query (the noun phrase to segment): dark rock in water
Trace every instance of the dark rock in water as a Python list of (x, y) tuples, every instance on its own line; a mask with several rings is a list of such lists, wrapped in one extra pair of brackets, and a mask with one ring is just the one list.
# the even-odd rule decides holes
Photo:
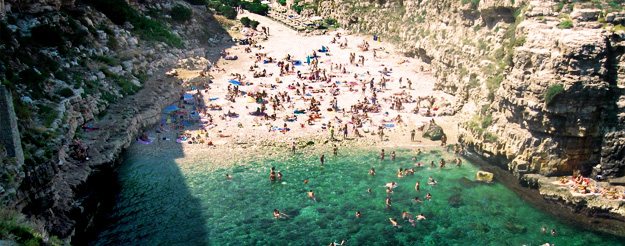
[(283, 212), (288, 215), (292, 217), (295, 217), (299, 215), (300, 214), (300, 210), (298, 208), (292, 207), (288, 207), (280, 211)]
[(439, 125), (430, 122), (430, 123), (427, 124), (424, 129), (425, 129), (422, 135), (422, 137), (425, 137), (430, 139), (431, 140), (440, 140), (443, 134), (443, 129)]
[(346, 233), (350, 234), (354, 234), (360, 231), (361, 228), (360, 225), (351, 225), (349, 226), (348, 227), (348, 232)]
[(462, 185), (464, 187), (468, 188), (473, 187), (477, 185), (477, 183), (473, 181), (468, 179), (465, 177), (460, 177), (462, 178), (458, 179), (458, 183)]
[(464, 202), (460, 194), (456, 194), (451, 196), (448, 198), (448, 204), (452, 207), (457, 208), (464, 205)]
[(527, 228), (521, 225), (511, 222), (507, 222), (505, 226), (505, 229), (511, 232), (519, 234), (521, 233), (525, 233), (527, 232)]

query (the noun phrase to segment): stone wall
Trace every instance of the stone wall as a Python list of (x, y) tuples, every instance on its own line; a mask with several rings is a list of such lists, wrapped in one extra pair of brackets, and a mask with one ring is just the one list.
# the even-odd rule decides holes
[(18, 165), (22, 165), (24, 162), (23, 150), (22, 149), (19, 131), (18, 129), (17, 118), (14, 111), (12, 97), (10, 93), (4, 85), (0, 85), (0, 141), (4, 146), (7, 152), (8, 157), (16, 158)]

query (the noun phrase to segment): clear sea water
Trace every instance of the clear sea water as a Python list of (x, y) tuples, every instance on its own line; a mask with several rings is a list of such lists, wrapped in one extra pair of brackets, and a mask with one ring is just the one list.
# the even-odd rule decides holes
[[(108, 219), (108, 223), (92, 245), (327, 245), (331, 242), (346, 241), (345, 245), (538, 245), (548, 242), (557, 245), (623, 245), (623, 239), (585, 230), (577, 226), (561, 222), (546, 212), (539, 211), (497, 182), (490, 184), (473, 182), (477, 169), (465, 159), (460, 169), (449, 163), (445, 169), (424, 167), (418, 168), (415, 175), (399, 178), (395, 174), (398, 169), (412, 167), (414, 151), (406, 149), (396, 149), (397, 161), (390, 161), (390, 149), (386, 149), (387, 159), (380, 162), (377, 149), (339, 150), (338, 157), (333, 156), (330, 149), (325, 152), (326, 162), (323, 167), (319, 167), (319, 150), (301, 150), (296, 154), (286, 153), (264, 154), (246, 158), (233, 156), (231, 168), (209, 170), (206, 164), (211, 162), (211, 156), (199, 159), (189, 159), (180, 154), (165, 152), (147, 157), (131, 147), (119, 172), (120, 191)], [(420, 161), (426, 163), (453, 158), (453, 154), (430, 148), (420, 155)], [(382, 186), (391, 181), (397, 182), (398, 186), (390, 196), (393, 207), (385, 208), (386, 191)], [(416, 215), (423, 212), (427, 219), (413, 223), (402, 220), (401, 214), (404, 210)], [(269, 172), (273, 165), (284, 174), (282, 182), (269, 182)], [(274, 220), (273, 209), (277, 209), (289, 216), (284, 219)], [(398, 218), (401, 229), (394, 228), (389, 221), (389, 217)], [(313, 189), (317, 198), (316, 202), (307, 197), (307, 191)], [(557, 231), (556, 236), (541, 231), (543, 226)], [(436, 186), (427, 185), (429, 175), (439, 182)], [(421, 181), (421, 191), (415, 192), (415, 181)], [(376, 177), (367, 174), (372, 166), (377, 171)], [(415, 195), (422, 199), (422, 203), (412, 202)], [(429, 201), (424, 197), (429, 192), (434, 197)], [(230, 181), (224, 177), (227, 173), (234, 175)], [(355, 211), (362, 212), (362, 218), (356, 218)], [(365, 193), (370, 187), (372, 194)]]

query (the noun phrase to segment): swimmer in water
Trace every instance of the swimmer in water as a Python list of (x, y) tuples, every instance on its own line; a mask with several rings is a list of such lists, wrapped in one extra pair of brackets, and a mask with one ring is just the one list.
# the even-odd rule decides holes
[(360, 211), (356, 211), (356, 218), (360, 218), (361, 216), (361, 215)]
[(371, 189), (369, 189), (371, 188), (367, 189), (366, 193), (369, 194), (371, 194)]
[(276, 174), (273, 170), (270, 174), (270, 181), (272, 182), (276, 181)]
[(456, 158), (455, 161), (455, 163), (457, 167), (461, 167), (462, 161), (460, 158)]
[(276, 209), (275, 208), (273, 213), (274, 215), (274, 219), (279, 219), (287, 216), (289, 216), (281, 212)]
[(375, 173), (375, 169), (373, 168), (371, 168), (368, 174), (373, 176), (377, 173)]
[(391, 188), (395, 188), (396, 185), (397, 187), (397, 183), (395, 182), (389, 182), (391, 183), (386, 183), (385, 187), (393, 189)]
[(542, 228), (542, 232), (546, 232), (547, 230), (546, 226), (543, 226)]
[(334, 144), (333, 151), (334, 156), (337, 156), (338, 154), (338, 147), (335, 145)]
[(395, 151), (392, 151), (391, 156), (391, 160), (394, 161), (396, 160), (396, 155)]
[(312, 199), (316, 202), (316, 199), (313, 191), (311, 190), (309, 190), (308, 194), (307, 192), (308, 197)]
[(437, 184), (437, 181), (435, 180), (430, 180), (432, 181), (428, 182), (429, 185), (433, 185), (432, 186)]
[(392, 189), (388, 187), (386, 189), (386, 193), (389, 194), (393, 193)]
[(436, 167), (436, 163), (435, 165), (434, 161), (431, 161), (430, 166), (432, 167)]
[(415, 152), (416, 156), (417, 155), (421, 154), (421, 150), (419, 149), (418, 148)]
[(431, 200), (432, 197), (430, 193), (427, 193), (426, 195), (426, 199)]
[(551, 230), (551, 235), (555, 235), (556, 234), (556, 230), (554, 229)]
[(397, 176), (399, 177), (403, 177), (403, 168), (400, 167), (396, 173)]
[(422, 201), (417, 197), (416, 197), (412, 200), (416, 203), (421, 203)]
[(335, 242), (332, 242), (328, 245), (330, 246), (334, 246), (343, 245), (345, 241), (344, 240), (339, 244)]
[(425, 220), (426, 218), (423, 214), (422, 212), (421, 214), (417, 215), (416, 218), (418, 220)]
[(445, 161), (446, 160), (442, 159), (439, 161), (440, 167), (440, 168), (444, 168), (445, 166)]
[(228, 179), (232, 179), (232, 175), (228, 174), (226, 174), (226, 178)]
[(398, 225), (397, 220), (393, 218), (389, 218), (389, 220), (392, 224), (394, 228), (395, 226), (397, 229)]
[(415, 185), (415, 191), (417, 191), (417, 193), (420, 189), (420, 181), (417, 181)]
[(380, 160), (384, 160), (385, 155), (384, 150), (383, 148), (380, 153)]
[(325, 160), (325, 156), (323, 153), (320, 158), (321, 167), (322, 165), (323, 167)]
[(392, 206), (391, 202), (391, 198), (389, 197), (387, 197), (386, 200), (386, 206), (387, 208)]
[(408, 212), (407, 211), (403, 211), (402, 214), (402, 219), (407, 220), (413, 216)]
[(282, 174), (279, 170), (277, 173), (278, 180), (281, 181), (283, 175)]

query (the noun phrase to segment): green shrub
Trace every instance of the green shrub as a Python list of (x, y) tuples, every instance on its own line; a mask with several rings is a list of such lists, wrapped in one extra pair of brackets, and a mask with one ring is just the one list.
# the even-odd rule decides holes
[(553, 11), (557, 12), (561, 11), (564, 7), (565, 3), (564, 5), (564, 2), (558, 2), (557, 4), (552, 7)]
[(50, 127), (53, 122), (57, 119), (59, 112), (55, 109), (46, 105), (39, 105), (39, 109), (38, 112), (41, 117), (43, 123), (45, 127)]
[(246, 27), (250, 27), (250, 25), (251, 19), (250, 19), (247, 17), (242, 17), (240, 20), (241, 23)]
[(558, 28), (563, 29), (569, 29), (573, 27), (573, 25), (572, 20), (568, 19), (563, 21), (558, 25)]
[(166, 43), (169, 45), (181, 48), (185, 45), (183, 43), (179, 38), (172, 34), (164, 23), (151, 19), (147, 18), (134, 9), (124, 0), (84, 0), (88, 3), (94, 6), (98, 10), (105, 14), (108, 18), (116, 24), (121, 25), (127, 22), (131, 23), (134, 27), (134, 31), (144, 39), (157, 41)]
[(479, 6), (480, 0), (471, 0), (471, 7), (475, 9)]
[(251, 2), (243, 1), (242, 3), (241, 1), (241, 6), (245, 9), (246, 9), (252, 13), (258, 14), (261, 15), (267, 15), (269, 9), (268, 5), (262, 4), (261, 4), (258, 2)]
[(522, 36), (514, 39), (512, 44), (514, 45), (512, 46), (522, 46), (526, 41), (526, 37), (524, 36)]
[(489, 143), (493, 143), (497, 142), (498, 138), (498, 136), (489, 132), (486, 132), (484, 135), (484, 142)]
[(57, 94), (63, 97), (68, 98), (73, 96), (74, 94), (73, 90), (69, 88), (65, 87), (57, 91), (56, 94)]
[(260, 23), (259, 22), (255, 20), (251, 20), (250, 23), (250, 27), (255, 30)]
[(236, 10), (233, 7), (225, 5), (219, 8), (219, 12), (221, 12), (221, 14), (227, 18), (232, 20), (236, 19), (237, 14)]
[(222, 5), (221, 2), (217, 1), (210, 1), (206, 3), (206, 7), (209, 8), (213, 9), (217, 11), (219, 11), (219, 9)]
[(338, 20), (329, 18), (325, 20), (326, 24), (330, 26), (334, 25), (338, 22), (336, 21)]
[(206, 4), (206, 0), (184, 0), (187, 2), (192, 5), (202, 5)]
[(279, 0), (277, 1), (280, 5), (285, 6), (286, 6), (286, 0)]
[(191, 19), (193, 13), (192, 10), (182, 5), (178, 4), (171, 9), (170, 16), (171, 16), (173, 20), (182, 22)]
[(45, 25), (41, 25), (31, 28), (32, 40), (37, 42), (42, 45), (51, 47), (55, 47), (63, 45), (65, 43), (65, 39), (63, 37), (63, 33), (61, 29), (57, 26)]
[(481, 25), (477, 25), (473, 28), (474, 32), (478, 32), (482, 27)]
[(550, 104), (552, 102), (553, 98), (559, 94), (564, 92), (564, 87), (561, 85), (552, 85), (546, 90), (544, 99), (546, 104)]

